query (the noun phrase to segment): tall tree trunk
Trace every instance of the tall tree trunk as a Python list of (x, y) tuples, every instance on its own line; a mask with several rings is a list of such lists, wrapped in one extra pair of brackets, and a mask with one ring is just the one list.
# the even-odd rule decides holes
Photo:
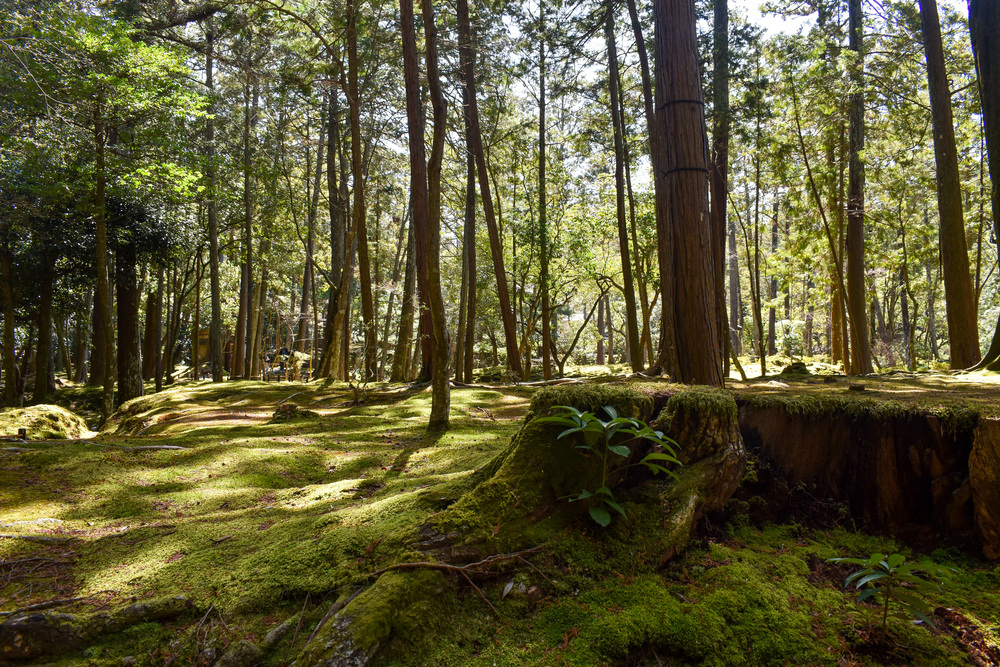
[[(552, 379), (551, 347), (552, 341), (551, 333), (549, 271), (549, 248), (546, 193), (546, 60), (545, 43), (546, 39), (545, 0), (539, 2), (539, 80), (538, 173), (540, 265), (539, 287), (541, 294), (542, 342), (543, 379), (548, 380)], [(617, 110), (616, 100), (612, 100), (613, 113)], [(609, 6), (609, 17), (613, 14)]]
[[(191, 338), (192, 342), (192, 380), (196, 381), (200, 380), (200, 365), (201, 361), (200, 356), (201, 308), (201, 283), (203, 275), (203, 266), (201, 258), (201, 247), (199, 247), (196, 259), (197, 265), (196, 269), (195, 302), (194, 320), (191, 328), (192, 334)], [(249, 379), (248, 374), (250, 370), (246, 365), (244, 379)], [(248, 345), (247, 356), (249, 362), (249, 347)]]
[[(769, 290), (768, 295), (770, 303), (768, 310), (768, 327), (767, 338), (768, 354), (772, 355), (776, 355), (776, 312), (774, 304), (777, 296), (778, 281), (776, 276), (772, 273), (769, 283)], [(771, 223), (771, 248), (772, 264), (777, 264), (774, 260), (778, 246), (778, 226), (779, 204), (776, 191), (773, 207), (773, 215)]]
[[(395, 295), (395, 289), (389, 293), (386, 308), (386, 313), (380, 349), (380, 355), (378, 371), (378, 380), (383, 380), (385, 375), (384, 371), (387, 358)], [(404, 243), (409, 220), (409, 216), (405, 215), (401, 221), (397, 241), (397, 245), (391, 278), (391, 284), (396, 287), (400, 280), (406, 247)]]
[(89, 366), (89, 339), (88, 335), (89, 329), (87, 325), (90, 319), (93, 299), (93, 289), (88, 288), (85, 293), (83, 301), (83, 309), (76, 314), (75, 337), (75, 354), (76, 364), (74, 381), (81, 384), (86, 382), (89, 376), (88, 370)]
[[(729, 99), (729, 35), (728, 0), (713, 0), (713, 77), (712, 81), (713, 101), (712, 161), (710, 178), (712, 243), (716, 280), (716, 296), (719, 306), (719, 329), (724, 347), (721, 351), (724, 361), (724, 375), (728, 375), (729, 349), (738, 349), (733, 340), (734, 334), (725, 335), (730, 328), (729, 319), (736, 320), (738, 314), (733, 311), (731, 319), (726, 317), (726, 295), (725, 290), (728, 180), (730, 120)], [(730, 300), (734, 298), (732, 286), (730, 288)], [(737, 302), (739, 293), (737, 284), (735, 295)], [(730, 279), (734, 273), (730, 266)], [(738, 282), (738, 269), (735, 276)]]
[(16, 303), (15, 292), (12, 281), (12, 258), (9, 248), (5, 247), (0, 254), (0, 281), (2, 281), (3, 305), (3, 355), (4, 407), (9, 408), (14, 407), (17, 403), (17, 373), (15, 353), (15, 307)]
[[(524, 374), (519, 355), (515, 322), (509, 294), (506, 272), (504, 266), (503, 251), (490, 188), (489, 174), (482, 139), (477, 100), (475, 92), (474, 59), (466, 67), (466, 88), (469, 92), (468, 101), (472, 132), (469, 138), (469, 149), (475, 157), (480, 185), (480, 193), (489, 236), (495, 276), (497, 283), (497, 293), (504, 331), (508, 365), (517, 377), (523, 379)], [(416, 91), (418, 103), (420, 90)], [(407, 60), (404, 51), (404, 66)]]
[[(971, 39), (977, 67), (980, 93), (992, 191), (991, 201), (994, 226), (994, 239), (1000, 249), (1000, 5), (994, 0), (969, 0), (969, 24)], [(995, 371), (1000, 370), (1000, 318), (997, 325), (990, 347), (979, 366)]]
[(699, 68), (694, 0), (654, 0), (659, 90), (663, 90), (665, 115), (664, 148), (668, 160), (657, 177), (664, 180), (668, 194), (670, 220), (674, 231), (671, 239), (659, 237), (660, 244), (669, 243), (672, 250), (672, 272), (660, 277), (664, 292), (663, 303), (666, 308), (673, 307), (675, 348), (679, 356), (678, 381), (719, 386), (723, 383), (718, 310), (712, 243), (711, 225), (709, 220), (707, 143)]
[(736, 239), (736, 227), (735, 220), (729, 220), (728, 225), (729, 248), (728, 259), (729, 283), (729, 301), (730, 315), (729, 319), (731, 343), (731, 348), (737, 356), (742, 354), (743, 309), (742, 304), (742, 295), (740, 283), (738, 251)]
[[(449, 423), (450, 393), (448, 366), (449, 345), (443, 298), (441, 288), (440, 259), (441, 176), (447, 117), (446, 103), (441, 86), (438, 64), (437, 43), (437, 29), (434, 18), (432, 0), (422, 0), (422, 9), (425, 41), (427, 77), (433, 113), (433, 134), (431, 155), (427, 165), (428, 209), (425, 261), (427, 274), (429, 315), (432, 325), (433, 347), (432, 402), (429, 424), (430, 428), (447, 428)], [(417, 245), (421, 242), (420, 235), (416, 235)], [(422, 254), (418, 252), (418, 263)]]
[(951, 106), (951, 97), (945, 65), (936, 0), (919, 0), (921, 24), (928, 69), (928, 79), (937, 172), (940, 253), (945, 286), (945, 296), (950, 346), (951, 369), (970, 368), (980, 360), (980, 352), (976, 311), (969, 268), (954, 129)]
[(52, 304), (55, 262), (56, 256), (50, 251), (44, 251), (42, 259), (42, 265), (38, 276), (40, 289), (38, 296), (38, 342), (36, 347), (34, 393), (31, 401), (36, 404), (43, 404), (49, 401), (49, 379), (53, 357), (52, 340)]
[[(667, 190), (664, 178), (667, 163), (666, 146), (663, 134), (666, 130), (665, 111), (662, 86), (656, 86), (655, 104), (647, 52), (634, 0), (628, 0), (627, 4), (640, 64), (644, 114), (646, 119), (650, 152), (658, 242), (657, 247), (657, 262), (661, 278), (672, 273), (672, 229), (668, 214)], [(656, 358), (651, 364), (649, 371), (663, 373), (677, 377), (679, 364), (674, 331), (674, 310), (668, 305), (673, 303), (673, 285), (661, 283), (662, 299), (660, 333)], [(659, 59), (656, 64), (658, 77), (664, 64)]]
[(415, 268), (415, 241), (413, 232), (412, 209), (409, 217), (412, 223), (408, 225), (407, 235), (406, 266), (404, 276), (404, 283), (401, 307), (400, 322), (393, 357), (393, 362), (390, 374), (390, 382), (403, 382), (409, 379), (410, 356), (412, 347), (414, 316)]
[(851, 333), (851, 367), (854, 374), (867, 374), (873, 371), (865, 305), (867, 292), (865, 283), (864, 264), (864, 197), (865, 171), (861, 156), (864, 149), (864, 124), (863, 37), (861, 0), (849, 0), (849, 49), (855, 53), (850, 66), (850, 76), (852, 87), (850, 98), (849, 131), (849, 178), (847, 212), (847, 246), (846, 250), (847, 276), (847, 306), (850, 311)]
[(219, 246), (219, 229), (215, 188), (216, 184), (215, 153), (215, 134), (214, 119), (211, 100), (214, 95), (213, 70), (214, 62), (214, 35), (210, 30), (206, 37), (206, 86), (210, 101), (206, 124), (205, 139), (207, 163), (206, 173), (207, 181), (207, 206), (209, 229), (210, 294), (211, 304), (210, 344), (209, 357), (211, 365), (212, 380), (217, 383), (223, 381), (223, 341)]
[(238, 311), (233, 356), (232, 377), (243, 377), (246, 373), (245, 365), (247, 353), (246, 348), (248, 312), (250, 308), (252, 266), (250, 260), (252, 256), (252, 217), (253, 211), (251, 161), (251, 114), (250, 91), (250, 73), (247, 72), (244, 82), (243, 99), (244, 103), (243, 126), (243, 189), (244, 227), (243, 240), (245, 254), (240, 266), (241, 274)]
[(468, 0), (457, 0), (457, 24), (459, 36), (459, 52), (463, 83), (463, 118), (467, 150), (466, 209), (463, 243), (463, 275), (465, 307), (462, 312), (464, 329), (460, 328), (458, 334), (459, 363), (457, 362), (456, 376), (468, 383), (473, 382), (474, 350), (477, 276), (476, 265), (476, 160), (473, 135), (479, 130), (476, 124), (479, 120), (472, 114), (474, 97), (476, 93), (475, 80), (475, 55), (469, 13)]
[(118, 370), (118, 399), (120, 404), (143, 395), (139, 326), (139, 312), (141, 301), (141, 295), (137, 282), (137, 260), (134, 247), (124, 242), (117, 248), (115, 265), (118, 342), (117, 364)]
[(105, 193), (106, 181), (105, 158), (106, 139), (103, 116), (101, 108), (103, 101), (99, 99), (93, 108), (93, 132), (95, 144), (95, 207), (97, 290), (97, 305), (96, 311), (100, 319), (102, 334), (103, 371), (101, 378), (103, 382), (100, 427), (110, 418), (113, 409), (114, 399), (114, 337), (111, 316), (109, 277), (107, 262), (108, 251), (106, 223), (106, 200)]
[(617, 215), (619, 248), (622, 267), (626, 317), (627, 347), (632, 353), (630, 359), (633, 371), (638, 372), (643, 370), (641, 349), (639, 342), (635, 289), (628, 240), (628, 233), (625, 204), (623, 127), (619, 104), (619, 72), (615, 31), (613, 4), (609, 2), (605, 24), (605, 36), (608, 55), (609, 77), (609, 92), (615, 156), (616, 211)]

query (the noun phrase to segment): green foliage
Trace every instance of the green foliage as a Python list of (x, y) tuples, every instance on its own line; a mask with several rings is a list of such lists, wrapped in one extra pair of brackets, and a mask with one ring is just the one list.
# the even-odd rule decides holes
[(904, 618), (915, 617), (932, 627), (933, 621), (929, 618), (933, 608), (919, 595), (928, 595), (942, 591), (941, 581), (951, 578), (958, 570), (941, 566), (929, 560), (918, 562), (908, 562), (902, 554), (885, 555), (881, 553), (873, 553), (869, 558), (833, 558), (830, 562), (862, 566), (860, 570), (853, 573), (845, 580), (845, 587), (853, 583), (858, 592), (856, 602), (861, 603), (870, 598), (882, 605), (882, 634), (886, 634), (889, 615)]
[[(619, 416), (614, 406), (606, 405), (601, 410), (611, 418), (606, 422), (591, 412), (585, 412), (568, 405), (554, 406), (564, 413), (541, 418), (539, 422), (563, 425), (568, 427), (556, 437), (561, 438), (579, 433), (584, 441), (575, 448), (600, 456), (602, 463), (602, 476), (599, 488), (592, 492), (585, 489), (575, 496), (570, 496), (570, 501), (591, 499), (594, 504), (589, 509), (590, 517), (602, 527), (609, 526), (612, 516), (607, 507), (624, 516), (625, 512), (607, 485), (609, 473), (608, 462), (610, 453), (628, 459), (632, 451), (626, 443), (635, 440), (646, 439), (661, 447), (663, 451), (648, 453), (636, 465), (645, 465), (654, 475), (661, 472), (677, 477), (666, 465), (680, 465), (674, 447), (677, 443), (637, 419)], [(613, 439), (619, 434), (632, 436), (612, 445)], [(610, 473), (631, 466), (624, 465), (613, 468)]]

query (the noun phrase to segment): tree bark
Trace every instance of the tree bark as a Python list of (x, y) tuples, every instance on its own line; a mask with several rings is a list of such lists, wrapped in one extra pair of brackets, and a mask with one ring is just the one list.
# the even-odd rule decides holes
[(55, 262), (56, 258), (52, 251), (46, 250), (42, 252), (41, 265), (38, 278), (40, 290), (38, 296), (38, 342), (36, 347), (34, 392), (32, 398), (33, 404), (43, 404), (48, 402), (50, 389), (49, 382), (53, 355), (52, 342), (52, 305)]
[[(1000, 5), (994, 0), (969, 0), (969, 28), (979, 79), (979, 88), (985, 132), (992, 194), (991, 200), (994, 225), (994, 239), (1000, 248)], [(990, 347), (979, 366), (995, 371), (1000, 370), (1000, 318), (997, 325)]]
[(873, 372), (868, 326), (865, 305), (867, 292), (865, 283), (864, 262), (864, 201), (865, 167), (861, 157), (865, 142), (863, 74), (863, 37), (861, 0), (849, 0), (849, 49), (855, 53), (850, 68), (852, 90), (849, 103), (849, 178), (847, 212), (848, 219), (846, 252), (847, 274), (847, 306), (850, 312), (851, 334), (851, 369), (854, 374), (867, 374)]
[(683, 382), (719, 386), (723, 385), (720, 337), (708, 195), (707, 139), (699, 71), (695, 8), (693, 0), (653, 0), (657, 32), (658, 90), (664, 91), (664, 149), (668, 159), (657, 178), (664, 180), (668, 194), (669, 216), (674, 232), (672, 239), (659, 238), (660, 245), (669, 243), (672, 253), (672, 272), (661, 276), (664, 293), (663, 304), (674, 311), (674, 339), (679, 361), (677, 379)]
[(390, 374), (390, 382), (403, 382), (409, 379), (410, 358), (413, 339), (415, 278), (415, 243), (412, 220), (412, 208), (409, 218), (412, 222), (408, 225), (407, 236), (406, 265), (399, 327), (393, 355), (393, 362)]
[(141, 294), (137, 284), (136, 264), (137, 260), (134, 247), (128, 241), (119, 244), (116, 254), (115, 267), (116, 299), (118, 330), (118, 350), (117, 357), (118, 379), (118, 398), (119, 404), (143, 395), (139, 324), (139, 312), (141, 301)]
[(966, 242), (960, 183), (949, 87), (946, 74), (936, 0), (919, 0), (921, 25), (928, 70), (928, 80), (937, 172), (940, 253), (945, 286), (945, 296), (952, 369), (970, 368), (980, 360), (978, 330)]
[(95, 207), (97, 290), (97, 303), (96, 312), (100, 319), (102, 334), (103, 372), (102, 376), (103, 386), (102, 393), (100, 427), (110, 418), (114, 405), (114, 338), (111, 318), (109, 278), (107, 262), (108, 251), (106, 223), (106, 199), (105, 195), (106, 181), (105, 158), (106, 137), (101, 106), (103, 100), (99, 99), (93, 109), (93, 133), (95, 145)]
[(209, 111), (207, 115), (205, 137), (207, 165), (206, 171), (207, 183), (207, 206), (209, 229), (210, 292), (211, 306), (210, 342), (209, 357), (211, 365), (212, 380), (217, 383), (223, 381), (223, 341), (219, 248), (219, 229), (215, 188), (216, 184), (215, 153), (215, 134), (214, 119), (211, 100), (214, 93), (213, 73), (214, 35), (210, 30), (206, 36), (206, 86), (210, 101)]
[(641, 349), (639, 341), (635, 288), (628, 242), (628, 233), (625, 203), (623, 128), (619, 105), (619, 72), (614, 19), (613, 4), (609, 4), (605, 24), (605, 37), (608, 56), (608, 67), (609, 93), (615, 157), (616, 206), (619, 247), (623, 277), (623, 288), (625, 303), (627, 346), (630, 352), (630, 360), (633, 371), (638, 372), (643, 370)]
[[(728, 0), (715, 0), (713, 7), (713, 122), (711, 178), (711, 210), (712, 244), (717, 282), (716, 287), (716, 296), (719, 306), (719, 328), (724, 348), (720, 351), (724, 360), (724, 375), (728, 369), (729, 356), (726, 352), (727, 347), (738, 351), (737, 335), (730, 328), (730, 319), (734, 322), (739, 318), (736, 309), (739, 300), (738, 269), (735, 273), (737, 284), (735, 290), (730, 285), (730, 300), (738, 302), (730, 305), (731, 316), (726, 318), (726, 295), (725, 291), (727, 218), (729, 160), (730, 115), (729, 102), (729, 40)], [(730, 266), (730, 281), (735, 275)], [(735, 233), (731, 236), (735, 242)]]
[[(542, 354), (543, 377), (546, 381), (552, 379), (550, 302), (549, 271), (549, 248), (546, 193), (546, 58), (545, 45), (546, 35), (545, 12), (545, 0), (540, 0), (539, 5), (539, 15), (540, 33), (538, 38), (539, 44), (539, 78), (538, 177), (540, 266), (539, 287), (541, 292)], [(617, 109), (616, 99), (612, 99), (612, 114), (616, 113)], [(611, 22), (612, 11), (609, 5), (608, 15)], [(612, 67), (616, 68), (616, 61)]]

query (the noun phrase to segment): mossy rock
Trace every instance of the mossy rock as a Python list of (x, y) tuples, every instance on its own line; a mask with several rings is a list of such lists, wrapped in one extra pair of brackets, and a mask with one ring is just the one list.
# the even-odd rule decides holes
[(0, 435), (16, 436), (19, 428), (26, 428), (28, 439), (56, 440), (88, 437), (92, 435), (85, 421), (79, 416), (63, 407), (55, 405), (37, 405), (24, 408), (13, 408), (0, 411)]

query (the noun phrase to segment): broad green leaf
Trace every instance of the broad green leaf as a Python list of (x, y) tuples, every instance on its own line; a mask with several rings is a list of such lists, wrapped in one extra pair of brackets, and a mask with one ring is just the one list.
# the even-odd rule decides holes
[(609, 445), (608, 450), (620, 456), (626, 457), (630, 455), (630, 450), (628, 446), (622, 445)]
[(900, 565), (905, 562), (905, 556), (898, 554), (893, 554), (888, 556), (886, 560), (889, 570), (894, 569)]
[(604, 405), (603, 409), (614, 421), (618, 416), (618, 412), (614, 407), (609, 405)]
[(866, 575), (857, 581), (856, 588), (860, 588), (866, 584), (870, 582), (876, 581), (885, 577), (889, 575), (883, 572), (874, 572)]
[(859, 593), (855, 601), (859, 604), (870, 597), (872, 597), (880, 592), (877, 588), (867, 588)]
[(608, 496), (613, 498), (613, 494), (609, 488), (605, 486), (602, 486), (594, 493)]
[(605, 527), (609, 525), (611, 521), (611, 516), (609, 512), (603, 508), (599, 507), (591, 507), (589, 510), (590, 515), (594, 521), (603, 527)]
[(626, 515), (622, 507), (616, 502), (612, 500), (602, 499), (605, 504), (611, 507), (625, 518)]

